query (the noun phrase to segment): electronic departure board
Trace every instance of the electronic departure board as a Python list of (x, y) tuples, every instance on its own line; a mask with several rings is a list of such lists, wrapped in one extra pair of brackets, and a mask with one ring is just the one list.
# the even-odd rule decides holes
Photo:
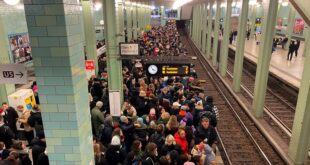
[(149, 63), (150, 64), (146, 64), (146, 70), (148, 75), (151, 76), (188, 76), (190, 73), (190, 64), (174, 63), (159, 63), (155, 64)]

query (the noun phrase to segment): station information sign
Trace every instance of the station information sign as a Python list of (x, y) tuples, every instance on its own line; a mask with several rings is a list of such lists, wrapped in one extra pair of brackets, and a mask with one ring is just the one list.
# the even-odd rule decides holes
[(151, 76), (188, 76), (190, 73), (190, 64), (182, 63), (147, 63), (146, 66), (146, 70), (148, 75)]

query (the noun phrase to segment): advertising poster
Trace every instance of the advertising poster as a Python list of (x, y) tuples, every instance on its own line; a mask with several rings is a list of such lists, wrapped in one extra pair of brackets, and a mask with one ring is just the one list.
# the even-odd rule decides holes
[(13, 63), (24, 63), (28, 62), (32, 60), (31, 50), (28, 33), (22, 33), (18, 34), (13, 34), (8, 36), (9, 38), (10, 49), (11, 51)]
[(294, 28), (293, 32), (296, 34), (298, 34), (302, 35), (303, 34), (303, 30), (305, 25), (304, 21), (301, 19), (296, 19), (295, 21)]

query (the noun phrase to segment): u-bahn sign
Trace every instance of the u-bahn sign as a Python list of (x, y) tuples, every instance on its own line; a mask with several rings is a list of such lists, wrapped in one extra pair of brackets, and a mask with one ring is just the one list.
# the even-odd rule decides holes
[(120, 43), (119, 48), (120, 46), (120, 55), (123, 56), (138, 56), (139, 54), (139, 44), (137, 43)]
[(0, 84), (26, 84), (28, 83), (27, 78), (27, 71), (24, 65), (25, 64), (1, 64), (0, 67)]
[(148, 75), (151, 76), (188, 76), (190, 73), (190, 64), (186, 63), (147, 63), (146, 66), (146, 70)]

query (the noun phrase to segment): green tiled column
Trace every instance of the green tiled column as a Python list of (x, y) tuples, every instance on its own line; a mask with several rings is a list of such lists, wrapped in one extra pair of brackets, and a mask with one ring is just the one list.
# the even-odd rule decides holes
[(276, 19), (277, 13), (278, 1), (268, 1), (270, 2), (262, 5), (266, 6), (264, 8), (266, 12), (265, 12), (264, 16), (263, 29), (261, 43), (259, 51), (258, 62), (257, 66), (255, 82), (254, 95), (252, 107), (255, 116), (258, 117), (262, 117), (267, 85), (269, 68), (270, 64), (272, 46), (275, 29)]
[(246, 32), (247, 29), (245, 28), (247, 24), (248, 14), (249, 0), (243, 0), (242, 3), (241, 13), (239, 18), (238, 31), (237, 42), (235, 60), (234, 64), (233, 83), (233, 88), (235, 92), (239, 92), (240, 91), (240, 87), (242, 75), (243, 66), (244, 52), (244, 51)]
[(132, 8), (131, 4), (127, 4), (129, 5), (126, 5), (126, 18), (127, 22), (126, 20), (127, 23), (126, 28), (127, 32), (128, 42), (132, 40), (132, 33), (133, 35), (132, 29), (133, 31), (132, 26)]
[(119, 1), (117, 4), (116, 11), (116, 18), (117, 22), (116, 20), (117, 34), (119, 35), (118, 40), (118, 42), (125, 42), (124, 26), (124, 17), (123, 2)]
[(190, 20), (189, 31), (190, 34), (189, 34), (192, 39), (192, 33), (193, 35), (192, 28), (193, 30), (192, 24), (192, 20)]
[(310, 47), (304, 47), (309, 50), (307, 50), (308, 54), (306, 55), (303, 72), (300, 89), (299, 90), (298, 99), (295, 114), (293, 126), (291, 139), (288, 152), (289, 156), (293, 161), (295, 165), (300, 165), (307, 164), (306, 162), (306, 158), (308, 158), (309, 139), (310, 135), (310, 119), (309, 121), (310, 115), (310, 76), (309, 72), (310, 68), (310, 58), (309, 51)]
[(195, 43), (196, 41), (196, 6), (193, 6), (193, 23), (192, 21), (193, 28), (192, 32), (193, 34), (192, 33), (193, 38), (192, 38)]
[[(113, 100), (113, 103), (114, 102), (120, 106), (122, 101), (123, 95), (123, 89), (122, 66), (121, 60), (119, 58), (119, 47), (116, 36), (117, 30), (118, 27), (116, 26), (115, 17), (115, 1), (113, 0), (103, 0), (104, 2), (104, 6), (103, 4), (104, 10), (104, 19), (106, 23), (105, 26), (106, 41), (107, 53), (107, 60), (108, 72), (109, 80), (108, 82), (109, 92), (115, 91), (119, 91), (120, 92), (120, 96), (119, 100)], [(110, 103), (112, 103), (111, 99), (114, 99), (112, 98), (108, 98), (110, 99)], [(115, 114), (118, 116), (121, 114)], [(110, 110), (111, 112), (115, 110)], [(110, 108), (112, 107), (111, 105)]]
[(202, 17), (203, 21), (202, 26), (203, 26), (202, 41), (202, 52), (205, 53), (206, 53), (206, 33), (207, 29), (206, 24), (207, 18), (206, 20), (207, 12), (207, 5), (205, 2), (203, 5), (203, 15)]
[(230, 23), (232, 10), (231, 3), (232, 5), (232, 0), (227, 0), (226, 5), (226, 14), (224, 22), (224, 32), (221, 47), (220, 64), (220, 72), (221, 76), (225, 77), (226, 75), (227, 68), (228, 56), (228, 52), (229, 48), (228, 48), (231, 25)]
[(90, 164), (93, 160), (93, 149), (91, 123), (89, 108), (87, 84), (84, 60), (84, 51), (82, 37), (84, 34), (82, 31), (82, 21), (80, 7), (77, 1), (58, 0), (38, 1), (24, 1), (26, 18), (27, 22), (34, 61), (36, 79), (38, 84), (40, 100), (41, 104), (43, 121), (47, 145), (49, 160), (51, 165), (64, 164), (72, 165), (81, 164)]
[(310, 50), (306, 49), (306, 48), (310, 47), (310, 33), (309, 26), (306, 25), (306, 27), (304, 29), (305, 43), (303, 55), (305, 57), (309, 56), (310, 53), (308, 53)]
[(142, 27), (142, 23), (141, 19), (142, 15), (141, 17), (142, 13), (141, 14), (142, 10), (141, 7), (142, 9), (141, 4), (142, 3), (137, 3), (137, 25), (138, 29), (137, 32), (138, 38), (140, 36), (142, 28), (140, 27)]
[(83, 18), (85, 34), (86, 46), (86, 52), (88, 59), (96, 61), (95, 62), (95, 74), (99, 73), (98, 72), (97, 52), (96, 47), (96, 42), (95, 29), (93, 16), (91, 7), (92, 3), (88, 0), (83, 0), (82, 2), (83, 14)]
[(250, 37), (252, 38), (253, 37), (254, 39), (255, 29), (255, 25), (256, 17), (256, 13), (257, 5), (252, 5), (251, 8), (251, 28)]
[(160, 11), (161, 11), (161, 15), (160, 20), (161, 18), (160, 22), (161, 20), (161, 26), (164, 26), (166, 21), (165, 20), (164, 18), (165, 14), (164, 10), (164, 6), (161, 6)]
[(202, 26), (201, 27), (202, 20), (201, 16), (202, 17), (201, 13), (202, 15), (202, 6), (200, 3), (198, 6), (198, 23), (197, 21), (198, 29), (198, 34), (197, 38), (198, 36), (198, 40), (197, 44), (200, 50), (202, 48), (201, 45), (201, 34), (202, 30), (201, 32)]
[(219, 35), (219, 29), (220, 19), (221, 9), (220, 5), (221, 5), (220, 3), (222, 2), (218, 1), (217, 0), (216, 7), (216, 14), (215, 19), (214, 34), (213, 32), (214, 36), (213, 48), (212, 57), (212, 63), (214, 66), (217, 65), (217, 60), (218, 54), (217, 56), (218, 51), (218, 47)]
[(132, 4), (132, 7), (133, 11), (132, 12), (133, 16), (132, 14), (133, 24), (133, 39), (137, 39), (138, 28), (137, 30), (138, 26), (137, 24), (138, 12), (138, 8), (136, 4), (134, 4), (136, 3)]
[[(6, 64), (10, 63), (9, 55), (9, 51), (6, 46), (6, 41), (4, 37), (6, 37), (8, 36), (5, 32), (2, 20), (2, 16), (0, 16), (0, 53), (0, 65), (2, 64)], [(15, 92), (15, 85), (13, 84), (0, 84), (0, 103), (9, 101), (8, 100), (7, 96)]]
[(293, 32), (295, 21), (296, 10), (294, 8), (290, 3), (289, 7), (290, 5), (289, 9), (288, 24), (286, 31), (286, 36), (288, 39), (288, 40), (285, 46), (285, 49), (288, 50), (289, 46), (290, 45)]
[(213, 2), (211, 1), (209, 1), (208, 16), (208, 25), (207, 40), (207, 58), (210, 58), (211, 54), (211, 44), (212, 28), (212, 10)]

